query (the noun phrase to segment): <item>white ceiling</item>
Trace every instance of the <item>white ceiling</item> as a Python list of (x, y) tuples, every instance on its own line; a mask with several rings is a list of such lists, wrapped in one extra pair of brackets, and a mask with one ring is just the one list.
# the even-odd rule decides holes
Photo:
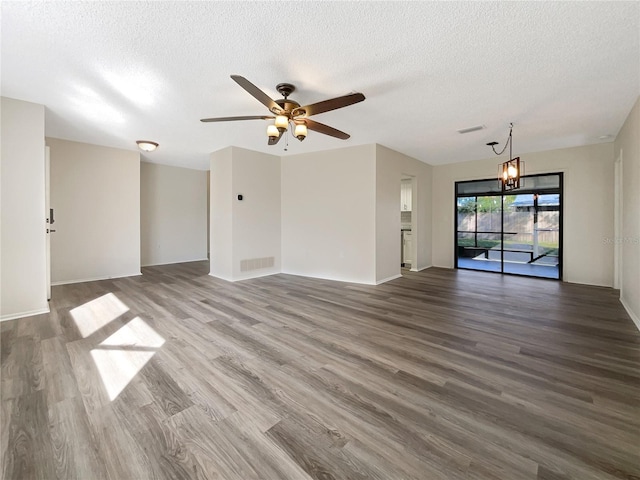
[[(208, 154), (230, 145), (283, 155), (377, 142), (433, 165), (492, 157), (486, 143), (495, 139), (503, 146), (510, 122), (514, 122), (514, 154), (613, 141), (640, 92), (640, 2), (85, 2), (2, 2), (2, 95), (46, 105), (47, 136), (135, 150), (135, 139), (148, 139), (160, 143), (158, 151), (142, 156), (147, 161), (203, 169), (208, 168)], [(312, 132), (302, 144), (293, 138), (286, 153), (283, 142), (267, 147), (265, 120), (201, 124), (203, 117), (268, 114), (267, 109), (230, 79), (229, 74), (241, 74), (276, 99), (275, 84), (288, 81), (299, 88), (291, 97), (304, 105), (359, 90), (368, 98), (363, 103), (312, 117), (352, 135), (345, 141)], [(482, 124), (488, 128), (461, 136), (455, 130)]]

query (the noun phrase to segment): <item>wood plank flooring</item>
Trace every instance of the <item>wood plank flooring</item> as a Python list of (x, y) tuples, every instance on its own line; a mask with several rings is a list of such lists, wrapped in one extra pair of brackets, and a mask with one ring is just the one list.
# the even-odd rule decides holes
[(1, 323), (1, 415), (2, 479), (210, 479), (231, 480), (338, 479), (423, 480), (490, 479), (591, 480), (640, 479), (640, 335), (618, 301), (616, 290), (486, 273), (432, 268), (375, 287), (282, 275), (231, 283), (209, 277), (206, 262), (144, 268), (143, 276), (54, 287), (50, 314)]

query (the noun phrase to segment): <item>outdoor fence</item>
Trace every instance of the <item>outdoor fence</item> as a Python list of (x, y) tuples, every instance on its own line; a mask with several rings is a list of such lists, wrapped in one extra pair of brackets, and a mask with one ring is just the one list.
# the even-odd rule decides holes
[[(533, 244), (533, 213), (524, 211), (504, 212), (504, 233), (517, 233), (514, 235), (505, 235), (505, 241), (526, 244)], [(480, 234), (484, 232), (501, 232), (502, 212), (477, 212), (477, 231), (476, 228), (476, 214), (472, 212), (468, 213), (458, 213), (458, 231), (472, 232), (476, 231)], [(542, 245), (559, 245), (559, 211), (543, 211), (538, 213), (538, 242)], [(500, 239), (499, 234), (493, 235), (486, 234), (481, 237), (486, 238)]]

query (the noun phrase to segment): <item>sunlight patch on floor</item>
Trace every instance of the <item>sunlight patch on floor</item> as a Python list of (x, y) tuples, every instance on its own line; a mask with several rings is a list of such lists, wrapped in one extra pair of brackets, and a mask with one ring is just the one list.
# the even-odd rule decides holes
[(90, 352), (99, 371), (104, 385), (110, 400), (114, 400), (153, 356), (156, 352), (148, 351), (108, 350), (95, 349)]
[(71, 310), (70, 312), (81, 335), (84, 339), (97, 331), (129, 310), (129, 308), (112, 293), (108, 293)]
[(151, 348), (160, 348), (165, 342), (164, 338), (161, 336), (140, 317), (136, 317), (98, 345), (105, 346), (133, 347), (137, 346)]
[(114, 401), (124, 389), (134, 378), (165, 342), (164, 338), (139, 317), (136, 317), (90, 351), (110, 400)]

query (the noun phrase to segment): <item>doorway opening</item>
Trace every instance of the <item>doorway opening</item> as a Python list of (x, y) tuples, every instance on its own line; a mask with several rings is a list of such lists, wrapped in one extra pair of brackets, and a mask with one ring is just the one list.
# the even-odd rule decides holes
[(562, 173), (522, 176), (522, 187), (515, 192), (502, 193), (499, 182), (494, 179), (462, 182), (456, 182), (456, 201), (455, 268), (478, 270), (562, 280)]
[(414, 177), (407, 175), (402, 175), (401, 180), (400, 205), (401, 225), (401, 268), (410, 269), (416, 265), (415, 256), (416, 254), (414, 246), (414, 225), (413, 227), (414, 217), (413, 213)]

